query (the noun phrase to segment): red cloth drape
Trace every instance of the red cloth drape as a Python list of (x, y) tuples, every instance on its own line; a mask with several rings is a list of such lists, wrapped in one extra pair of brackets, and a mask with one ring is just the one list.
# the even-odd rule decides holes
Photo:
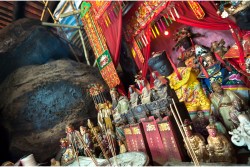
[(145, 78), (148, 70), (148, 61), (151, 56), (151, 52), (150, 47), (151, 49), (150, 44), (150, 34), (148, 33), (152, 33), (150, 31), (150, 26), (147, 26), (145, 29), (145, 35), (147, 39), (148, 43), (148, 45), (142, 49), (142, 53), (144, 57), (144, 61), (142, 69), (142, 77)]
[[(102, 22), (101, 26), (103, 31), (103, 33), (106, 39), (106, 42), (108, 46), (113, 62), (115, 66), (116, 67), (117, 67), (119, 63), (120, 51), (121, 45), (122, 27), (122, 11), (121, 7), (118, 13), (118, 16), (116, 17), (113, 10), (112, 5), (107, 9), (110, 13), (113, 12), (110, 15), (110, 19), (111, 23), (108, 27), (104, 24)], [(101, 22), (104, 20), (98, 20)], [(99, 19), (103, 19), (102, 17)]]
[(222, 18), (216, 13), (217, 11), (216, 7), (213, 2), (209, 1), (200, 1), (199, 3), (205, 13), (205, 17), (203, 18), (204, 19), (198, 20), (193, 12), (186, 2), (176, 2), (176, 8), (180, 17), (179, 19), (176, 19), (177, 22), (185, 24), (191, 26), (208, 29), (219, 30), (230, 30), (229, 26), (230, 24), (232, 28), (238, 28), (238, 26), (232, 21), (228, 19), (224, 19)]
[[(106, 11), (109, 13), (109, 18), (111, 22), (111, 24), (107, 26), (104, 21), (104, 16), (99, 19), (98, 21), (100, 26), (101, 26), (104, 36), (105, 36), (107, 45), (115, 68), (117, 67), (119, 63), (120, 53), (121, 44), (122, 30), (122, 8), (120, 7), (117, 17), (114, 10), (113, 5), (110, 5)], [(125, 95), (127, 94), (124, 87), (122, 82), (120, 82), (120, 83), (117, 87), (118, 92), (123, 95)]]

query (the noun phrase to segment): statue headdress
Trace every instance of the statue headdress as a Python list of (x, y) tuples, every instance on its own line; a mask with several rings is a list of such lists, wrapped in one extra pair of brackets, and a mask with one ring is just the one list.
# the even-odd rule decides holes
[(217, 130), (216, 126), (213, 124), (209, 124), (206, 128), (207, 130), (212, 129), (213, 129)]

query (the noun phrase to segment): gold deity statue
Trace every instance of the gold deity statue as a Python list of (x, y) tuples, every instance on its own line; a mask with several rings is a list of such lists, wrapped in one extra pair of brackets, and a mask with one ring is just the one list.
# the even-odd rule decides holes
[(207, 128), (209, 135), (207, 139), (208, 144), (207, 147), (209, 153), (210, 161), (213, 162), (229, 162), (229, 163), (234, 161), (233, 156), (234, 151), (232, 145), (225, 136), (217, 132), (216, 126), (211, 124), (207, 126)]
[[(186, 139), (189, 141), (190, 145), (194, 152), (199, 162), (207, 162), (209, 161), (209, 157), (208, 152), (206, 148), (205, 140), (203, 136), (201, 134), (195, 133), (192, 132), (192, 128), (189, 123), (185, 123), (184, 126), (184, 130), (186, 135)], [(189, 151), (188, 152), (189, 157), (191, 157)], [(187, 148), (186, 144), (185, 147), (186, 148)]]

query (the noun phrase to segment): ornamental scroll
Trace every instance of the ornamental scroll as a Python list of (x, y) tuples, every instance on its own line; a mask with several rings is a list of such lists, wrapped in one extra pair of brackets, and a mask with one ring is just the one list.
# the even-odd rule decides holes
[(118, 85), (120, 84), (120, 80), (117, 74), (116, 70), (112, 61), (112, 59), (108, 50), (105, 50), (103, 54), (97, 58), (97, 63), (101, 74), (107, 84), (108, 84), (109, 88), (113, 88)]

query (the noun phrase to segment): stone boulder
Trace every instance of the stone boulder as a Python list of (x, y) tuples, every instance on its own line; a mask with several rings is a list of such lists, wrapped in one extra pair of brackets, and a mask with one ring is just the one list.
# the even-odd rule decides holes
[[(15, 21), (4, 28), (0, 30), (0, 83), (10, 74), (17, 69), (24, 66), (31, 65), (39, 65), (44, 64), (52, 60), (65, 59), (75, 59), (73, 54), (71, 50), (66, 41), (57, 35), (56, 29), (50, 27), (42, 26), (40, 21), (26, 18)], [(73, 50), (78, 53), (77, 49)]]
[(96, 120), (97, 110), (96, 112), (92, 98), (85, 92), (89, 83), (99, 83), (105, 85), (99, 73), (98, 69), (84, 64), (69, 60), (58, 60), (42, 65), (34, 65), (22, 67), (10, 74), (0, 85), (0, 110), (0, 121), (1, 125), (4, 129), (2, 132), (1, 137), (8, 138), (8, 143), (0, 143), (0, 149), (4, 145), (8, 144), (9, 151), (13, 161), (17, 160), (25, 155), (33, 153), (38, 162), (46, 162), (55, 155), (59, 148), (59, 139), (65, 136), (65, 125), (68, 123), (72, 123), (78, 126), (82, 123), (85, 124), (87, 119), (90, 118)]

